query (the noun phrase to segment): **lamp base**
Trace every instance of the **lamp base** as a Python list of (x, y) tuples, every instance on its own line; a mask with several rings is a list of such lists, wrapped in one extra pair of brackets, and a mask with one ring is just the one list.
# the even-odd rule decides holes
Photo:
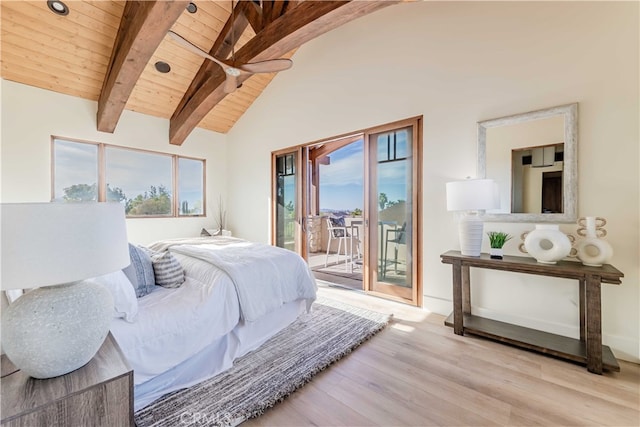
[(483, 221), (476, 213), (470, 213), (462, 216), (459, 222), (459, 236), (461, 251), (462, 255), (480, 257), (483, 235)]
[(99, 284), (82, 281), (68, 284), (38, 288), (25, 294), (4, 310), (2, 317), (2, 344), (8, 358), (21, 370), (32, 377), (41, 379), (59, 376), (80, 368), (90, 361), (97, 352), (108, 334), (113, 308), (113, 300), (109, 291)]

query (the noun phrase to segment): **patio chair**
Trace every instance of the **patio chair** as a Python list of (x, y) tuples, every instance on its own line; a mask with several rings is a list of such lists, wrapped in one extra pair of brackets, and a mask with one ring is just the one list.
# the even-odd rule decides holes
[[(338, 265), (340, 262), (341, 251), (344, 243), (345, 268), (348, 266), (349, 261), (352, 261), (353, 255), (353, 246), (355, 243), (358, 256), (360, 258), (359, 240), (357, 235), (350, 234), (347, 229), (352, 227), (347, 227), (343, 217), (327, 217), (326, 221), (327, 225), (328, 235), (327, 249), (325, 263), (326, 268), (328, 264), (330, 250), (333, 239), (338, 239), (338, 248), (336, 253), (338, 257)], [(352, 253), (348, 253), (349, 250)]]

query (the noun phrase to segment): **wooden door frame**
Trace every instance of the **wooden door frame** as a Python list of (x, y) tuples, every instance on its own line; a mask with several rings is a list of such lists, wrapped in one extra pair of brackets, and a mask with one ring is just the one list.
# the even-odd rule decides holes
[(411, 213), (413, 231), (411, 235), (412, 255), (413, 259), (412, 268), (413, 285), (410, 299), (403, 296), (395, 286), (377, 282), (377, 286), (382, 287), (386, 292), (372, 290), (377, 269), (372, 268), (371, 255), (370, 250), (377, 245), (378, 236), (377, 227), (368, 227), (366, 234), (369, 242), (364, 249), (366, 259), (371, 261), (364, 264), (368, 267), (362, 272), (368, 276), (365, 282), (365, 291), (370, 294), (401, 302), (407, 303), (421, 307), (423, 302), (422, 281), (422, 192), (420, 191), (422, 179), (422, 141), (423, 137), (422, 128), (423, 116), (416, 116), (411, 118), (400, 120), (365, 130), (365, 164), (369, 167), (365, 168), (365, 213), (365, 223), (371, 224), (371, 213), (378, 200), (371, 200), (370, 189), (375, 176), (370, 169), (372, 145), (370, 139), (371, 135), (387, 132), (401, 128), (412, 127), (412, 199), (414, 208)]

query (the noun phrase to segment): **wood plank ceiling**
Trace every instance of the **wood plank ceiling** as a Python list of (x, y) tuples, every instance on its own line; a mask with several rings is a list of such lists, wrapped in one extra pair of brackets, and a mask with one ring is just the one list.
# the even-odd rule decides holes
[[(170, 142), (179, 146), (196, 126), (222, 133), (228, 132), (274, 77), (276, 73), (240, 76), (241, 87), (229, 95), (223, 92), (224, 73), (220, 67), (176, 44), (166, 33), (169, 28), (218, 58), (229, 58), (234, 39), (235, 59), (241, 63), (291, 56), (300, 45), (338, 26), (398, 1), (236, 1), (233, 16), (231, 1), (196, 0), (197, 11), (191, 14), (185, 7), (189, 1), (134, 2), (95, 0), (63, 0), (70, 10), (67, 16), (59, 16), (50, 11), (46, 0), (33, 1), (1, 1), (1, 78), (99, 102), (97, 129), (113, 132), (123, 108), (171, 120)], [(170, 64), (172, 70), (165, 74), (158, 72), (155, 65), (159, 60)]]

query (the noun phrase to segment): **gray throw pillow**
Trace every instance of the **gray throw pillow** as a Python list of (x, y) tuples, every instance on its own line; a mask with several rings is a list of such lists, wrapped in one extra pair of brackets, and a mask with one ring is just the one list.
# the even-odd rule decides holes
[(155, 284), (167, 288), (176, 288), (182, 285), (185, 280), (183, 267), (179, 262), (170, 252), (166, 251), (167, 252), (156, 252), (151, 254), (150, 256), (153, 266), (155, 278)]
[(153, 291), (155, 283), (154, 271), (150, 256), (144, 248), (130, 244), (129, 245), (129, 249), (131, 265), (123, 270), (131, 282), (138, 298), (145, 296)]

